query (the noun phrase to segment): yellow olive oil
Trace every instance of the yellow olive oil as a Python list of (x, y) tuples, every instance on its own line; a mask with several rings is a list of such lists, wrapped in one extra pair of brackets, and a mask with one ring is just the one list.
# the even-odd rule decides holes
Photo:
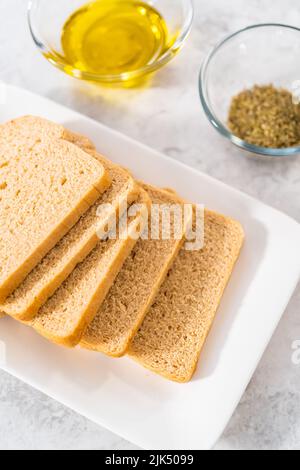
[(148, 4), (138, 0), (96, 0), (75, 11), (65, 24), (62, 33), (62, 46), (66, 62), (73, 67), (83, 72), (95, 73), (103, 75), (113, 75), (125, 73), (136, 70), (151, 63), (164, 53), (168, 45), (168, 30), (165, 20), (157, 10)]

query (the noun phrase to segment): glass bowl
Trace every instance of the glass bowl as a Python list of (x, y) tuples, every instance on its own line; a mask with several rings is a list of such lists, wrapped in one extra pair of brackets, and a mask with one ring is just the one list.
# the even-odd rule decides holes
[(55, 66), (66, 73), (76, 78), (105, 84), (109, 84), (136, 81), (154, 72), (166, 64), (179, 52), (185, 41), (191, 29), (194, 11), (193, 4), (193, 0), (144, 0), (144, 3), (148, 3), (161, 13), (168, 26), (170, 37), (176, 38), (167, 50), (154, 61), (139, 69), (116, 75), (103, 75), (81, 71), (66, 62), (62, 48), (61, 41), (61, 35), (63, 27), (67, 19), (78, 9), (84, 5), (88, 4), (89, 0), (30, 0), (28, 6), (28, 18), (30, 30), (35, 43), (43, 55)]
[(204, 62), (200, 74), (200, 97), (205, 112), (209, 120), (216, 130), (235, 145), (244, 150), (260, 155), (272, 157), (290, 156), (300, 153), (300, 146), (281, 149), (260, 147), (250, 144), (242, 140), (231, 132), (227, 124), (229, 110), (232, 98), (245, 89), (251, 88), (255, 85), (268, 85), (272, 84), (278, 87), (286, 88), (300, 97), (300, 29), (282, 24), (259, 24), (241, 30), (225, 39), (212, 51)]

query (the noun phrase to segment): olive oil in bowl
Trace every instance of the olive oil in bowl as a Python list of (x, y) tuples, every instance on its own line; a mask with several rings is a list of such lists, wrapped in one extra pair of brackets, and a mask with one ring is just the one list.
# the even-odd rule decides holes
[(134, 0), (96, 0), (75, 11), (65, 24), (62, 33), (62, 46), (65, 59), (68, 65), (82, 72), (109, 76), (125, 74), (138, 70), (156, 61), (166, 50), (170, 45), (170, 40), (167, 25), (164, 19), (157, 10), (145, 2)]

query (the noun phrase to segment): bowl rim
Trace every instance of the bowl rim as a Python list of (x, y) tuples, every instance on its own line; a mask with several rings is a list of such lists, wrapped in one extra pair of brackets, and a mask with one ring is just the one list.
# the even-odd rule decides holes
[[(74, 77), (89, 81), (103, 82), (106, 83), (130, 81), (155, 71), (168, 63), (183, 46), (190, 33), (194, 18), (194, 0), (178, 0), (182, 3), (185, 3), (187, 7), (187, 14), (184, 19), (182, 27), (178, 36), (174, 44), (154, 62), (136, 70), (119, 74), (100, 74), (82, 71), (71, 66), (68, 66), (68, 73)], [(27, 16), (30, 32), (37, 47), (41, 52), (49, 61), (53, 65), (65, 72), (66, 63), (59, 59), (59, 56), (39, 38), (34, 26), (32, 17), (33, 9), (40, 0), (29, 0), (27, 8)], [(51, 58), (55, 55), (55, 59)]]
[(201, 66), (199, 80), (199, 85), (200, 99), (205, 113), (208, 119), (213, 126), (221, 135), (229, 140), (234, 145), (242, 149), (255, 154), (271, 157), (284, 157), (300, 154), (300, 146), (289, 147), (285, 148), (270, 148), (253, 145), (241, 139), (228, 130), (216, 116), (211, 106), (210, 105), (207, 90), (207, 72), (212, 59), (222, 48), (226, 44), (237, 36), (246, 32), (260, 28), (267, 28), (271, 27), (288, 29), (300, 33), (300, 28), (291, 25), (280, 23), (260, 23), (245, 27), (229, 35), (221, 41), (211, 50)]

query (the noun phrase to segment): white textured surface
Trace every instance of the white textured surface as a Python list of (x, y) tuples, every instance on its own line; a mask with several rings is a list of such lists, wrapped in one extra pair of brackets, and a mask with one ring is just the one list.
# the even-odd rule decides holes
[[(178, 58), (167, 68), (156, 76), (150, 88), (137, 90), (114, 90), (89, 88), (63, 75), (52, 67), (37, 53), (29, 35), (26, 22), (26, 0), (0, 0), (0, 17), (4, 19), (0, 32), (0, 79), (27, 88), (73, 108), (125, 133), (169, 155), (249, 193), (263, 201), (280, 209), (300, 221), (300, 158), (272, 163), (249, 159), (221, 139), (207, 123), (199, 104), (197, 88), (199, 65), (211, 46), (228, 33), (251, 23), (267, 21), (286, 22), (300, 26), (300, 12), (298, 0), (253, 0), (249, 3), (245, 0), (209, 1), (195, 0), (196, 12), (194, 30), (186, 47)], [(242, 401), (216, 449), (300, 449), (300, 366), (291, 364), (292, 342), (300, 338), (300, 292), (299, 287)], [(134, 449), (135, 447), (93, 424), (4, 373), (0, 372), (0, 449)]]

